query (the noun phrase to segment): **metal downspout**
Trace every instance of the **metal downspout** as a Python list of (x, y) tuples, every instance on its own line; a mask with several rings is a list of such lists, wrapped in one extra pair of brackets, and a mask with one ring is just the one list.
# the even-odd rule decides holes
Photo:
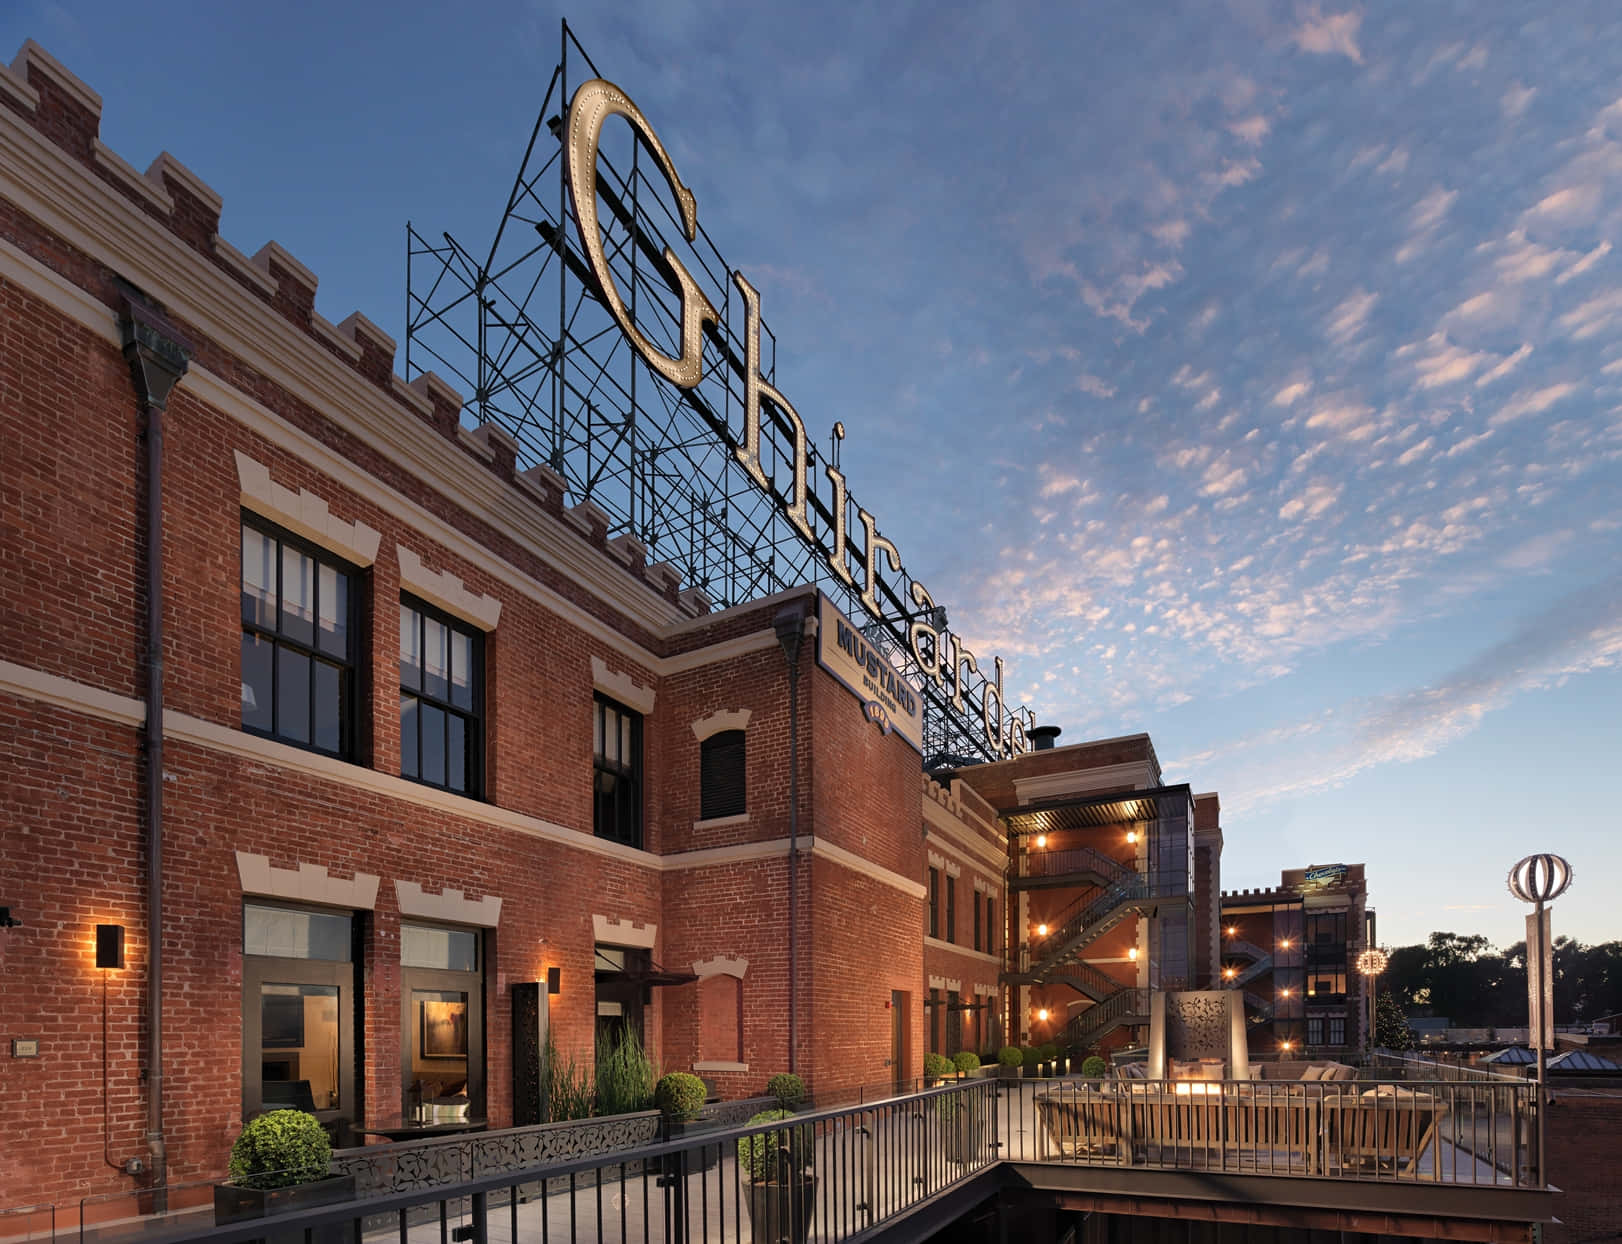
[(780, 610), (774, 618), (774, 628), (787, 660), (789, 684), (790, 791), (788, 872), (788, 1052), (787, 1069), (791, 1074), (796, 1072), (797, 1014), (797, 896), (798, 852), (797, 834), (799, 786), (798, 777), (798, 717), (797, 694), (799, 671), (799, 658), (804, 636), (805, 607), (802, 603)]
[(145, 624), (146, 710), (143, 732), (145, 796), (147, 923), (147, 997), (144, 1047), (147, 1082), (147, 1142), (150, 1155), (152, 1187), (166, 1184), (166, 1148), (163, 1125), (162, 990), (163, 955), (162, 856), (163, 769), (163, 489), (163, 414), (170, 391), (186, 372), (192, 350), (154, 304), (133, 287), (119, 281), (123, 304), (119, 311), (123, 354), (129, 365), (144, 424), (146, 486), (144, 524), (146, 611)]

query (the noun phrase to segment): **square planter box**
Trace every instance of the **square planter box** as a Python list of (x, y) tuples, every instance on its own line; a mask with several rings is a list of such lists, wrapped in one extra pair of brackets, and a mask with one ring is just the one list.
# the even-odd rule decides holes
[[(215, 1225), (224, 1225), (262, 1218), (272, 1218), (298, 1211), (356, 1199), (356, 1181), (354, 1175), (339, 1175), (310, 1183), (272, 1189), (258, 1189), (228, 1184), (215, 1185)], [(311, 1244), (345, 1244), (352, 1236), (349, 1223), (335, 1223), (311, 1232)], [(279, 1231), (270, 1228), (262, 1238), (264, 1244), (303, 1244), (306, 1235), (302, 1229)]]

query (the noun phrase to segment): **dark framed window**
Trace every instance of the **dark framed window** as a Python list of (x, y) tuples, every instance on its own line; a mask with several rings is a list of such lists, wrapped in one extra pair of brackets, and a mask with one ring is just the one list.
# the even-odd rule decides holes
[(401, 776), (478, 798), (483, 792), (483, 633), (410, 596), (402, 596), (400, 619), (400, 712)]
[(717, 732), (701, 742), (700, 773), (701, 797), (700, 819), (709, 819), (741, 815), (746, 812), (746, 757), (745, 732), (740, 729)]
[(993, 898), (988, 894), (985, 899), (985, 914), (984, 947), (986, 953), (996, 953), (996, 944), (994, 934), (995, 925), (993, 917)]
[(355, 734), (358, 569), (276, 527), (245, 517), (241, 526), (241, 705), (244, 730), (347, 759), (352, 758)]
[(927, 900), (928, 908), (927, 923), (928, 937), (939, 938), (939, 870), (931, 866), (928, 870), (928, 893)]
[(639, 848), (642, 844), (641, 799), (643, 732), (642, 716), (601, 695), (594, 697), (594, 832), (598, 836)]
[(949, 1056), (958, 1053), (963, 1047), (963, 1010), (959, 993), (955, 991), (948, 991), (946, 995), (946, 1041), (944, 1053)]
[(1345, 1026), (1346, 1022), (1344, 1017), (1329, 1017), (1327, 1021), (1328, 1035), (1328, 1044), (1335, 1046), (1342, 1046), (1346, 1044), (1345, 1033)]
[(952, 876), (948, 875), (946, 882), (945, 924), (945, 940), (955, 943), (955, 916), (956, 912), (955, 893), (956, 889), (955, 880)]
[(1318, 1046), (1324, 1044), (1324, 1020), (1320, 1017), (1309, 1017), (1306, 1022), (1306, 1044), (1310, 1046)]
[(942, 1046), (941, 1036), (942, 1026), (940, 989), (931, 987), (926, 1005), (928, 1013), (928, 1047), (931, 1052), (941, 1052)]
[(976, 891), (973, 896), (974, 907), (973, 916), (973, 949), (979, 952), (982, 948), (982, 914), (980, 893)]

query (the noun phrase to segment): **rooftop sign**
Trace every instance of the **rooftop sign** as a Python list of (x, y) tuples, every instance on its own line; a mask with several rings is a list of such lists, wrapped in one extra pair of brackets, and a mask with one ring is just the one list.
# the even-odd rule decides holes
[[(878, 660), (888, 672), (884, 678), (915, 704), (905, 716), (919, 723), (914, 745), (923, 748), (921, 695), (931, 691), (939, 709), (960, 716), (981, 752), (994, 760), (1027, 750), (1026, 730), (1035, 722), (1028, 710), (1010, 711), (1003, 694), (1003, 659), (994, 656), (989, 672), (945, 625), (945, 614), (926, 587), (906, 574), (897, 547), (880, 533), (876, 518), (850, 498), (844, 473), (830, 461), (814, 471), (804, 421), (788, 397), (762, 371), (760, 295), (740, 271), (730, 276), (744, 311), (742, 428), (732, 452), (736, 461), (838, 582), (848, 588), (875, 622), (902, 623), (915, 687), (868, 643), (864, 661)], [(601, 301), (641, 360), (670, 386), (692, 392), (706, 376), (705, 343), (723, 325), (716, 301), (727, 302), (731, 290), (709, 290), (669, 245), (663, 251), (665, 274), (679, 297), (679, 327), (670, 348), (662, 349), (633, 314), (615, 279), (599, 213), (599, 149), (606, 120), (622, 116), (651, 155), (677, 205), (676, 217), (689, 244), (698, 234), (697, 203), (649, 120), (622, 89), (598, 77), (578, 86), (570, 105), (564, 134), (566, 178), (583, 249)], [(882, 595), (886, 565), (906, 594), (898, 617)], [(848, 623), (840, 624), (864, 643)]]
[(406, 380), (431, 369), (471, 396), (465, 414), (471, 423), (496, 425), (517, 444), (516, 469), (607, 522), (606, 535), (681, 586), (682, 609), (729, 608), (808, 584), (826, 594), (920, 701), (925, 764), (999, 759), (1026, 750), (1033, 714), (1005, 703), (1002, 660), (977, 656), (952, 631), (932, 591), (908, 573), (896, 545), (851, 493), (840, 460), (843, 424), (831, 418), (832, 438), (819, 444), (776, 378), (776, 344), (753, 282), (727, 262), (705, 230), (694, 194), (682, 181), (674, 157), (633, 99), (606, 79), (564, 23), (562, 51), (489, 245), (472, 250), (447, 233), (407, 226)]

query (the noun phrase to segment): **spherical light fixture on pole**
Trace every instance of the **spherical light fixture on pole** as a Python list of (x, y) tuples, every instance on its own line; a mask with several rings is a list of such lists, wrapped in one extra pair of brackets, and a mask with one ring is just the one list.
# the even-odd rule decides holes
[(1552, 941), (1550, 921), (1546, 906), (1566, 891), (1572, 879), (1572, 868), (1563, 857), (1546, 853), (1524, 857), (1510, 871), (1507, 881), (1509, 890), (1516, 898), (1534, 905), (1534, 913), (1527, 917), (1526, 956), (1529, 1010), (1529, 1034), (1537, 1059), (1538, 1100), (1537, 1123), (1539, 1177), (1542, 1177), (1545, 1150), (1546, 1072), (1547, 1049), (1552, 1042), (1554, 1024), (1552, 990)]
[(1386, 952), (1378, 948), (1370, 947), (1360, 952), (1355, 961), (1356, 970), (1367, 979), (1368, 1010), (1367, 1047), (1372, 1051), (1375, 1043), (1376, 1023), (1376, 1006), (1377, 979), (1387, 969), (1389, 962)]

